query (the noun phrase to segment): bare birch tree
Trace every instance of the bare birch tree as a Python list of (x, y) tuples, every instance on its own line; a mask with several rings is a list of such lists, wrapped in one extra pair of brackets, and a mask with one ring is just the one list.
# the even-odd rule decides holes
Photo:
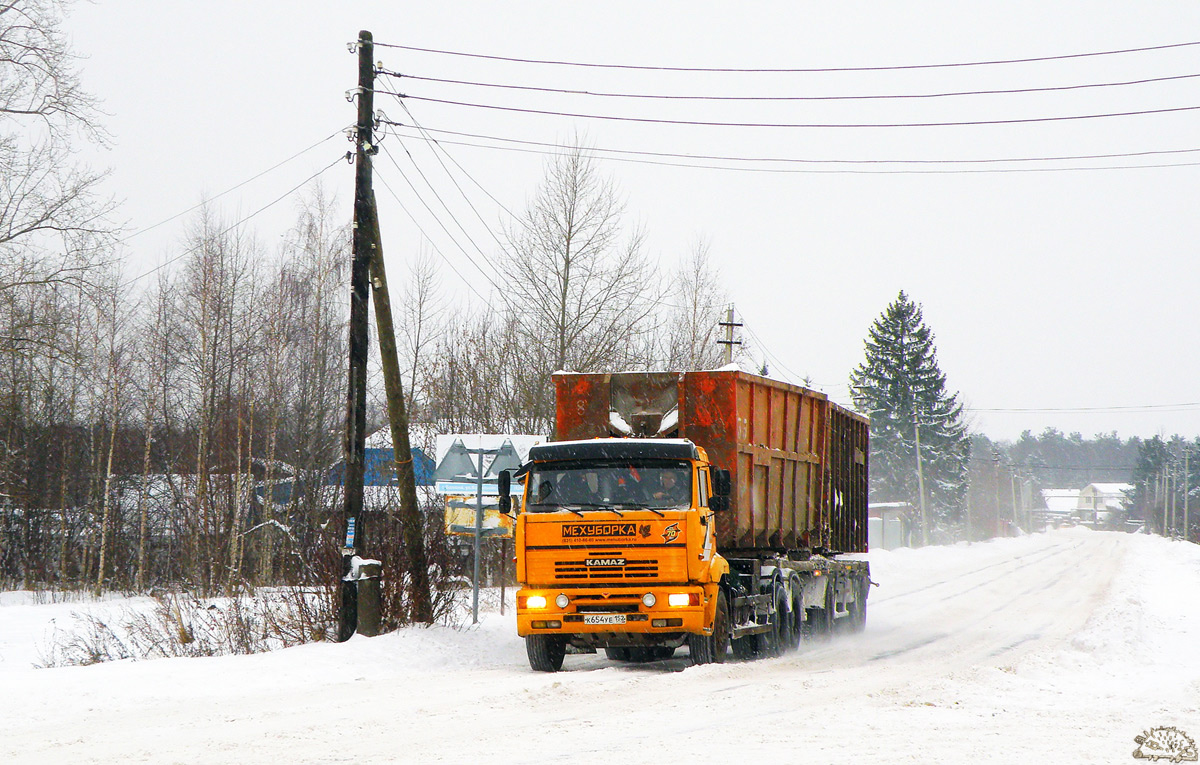
[(557, 370), (596, 371), (619, 368), (636, 356), (633, 344), (651, 329), (649, 320), (662, 292), (656, 271), (644, 253), (642, 231), (626, 226), (624, 206), (612, 181), (602, 175), (586, 150), (576, 145), (546, 162), (546, 176), (516, 228), (506, 231), (506, 246), (500, 257), (502, 270), (508, 274), (506, 304), (515, 321), (515, 330), (528, 361), (526, 384), (531, 388), (533, 408), (541, 430), (549, 429), (553, 416), (551, 373)]
[(677, 269), (668, 294), (669, 303), (664, 322), (666, 329), (659, 341), (665, 344), (662, 356), (666, 369), (688, 370), (711, 369), (721, 365), (722, 347), (717, 343), (722, 312), (728, 304), (727, 294), (721, 286), (720, 277), (712, 264), (709, 243), (700, 240)]

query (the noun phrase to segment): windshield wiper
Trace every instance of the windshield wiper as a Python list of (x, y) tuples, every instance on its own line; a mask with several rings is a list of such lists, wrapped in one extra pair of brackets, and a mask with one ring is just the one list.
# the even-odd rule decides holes
[(543, 508), (545, 512), (551, 512), (557, 510), (565, 510), (573, 513), (583, 518), (583, 515), (580, 511), (570, 507), (553, 503), (532, 503), (527, 505), (527, 509), (539, 508)]
[(645, 509), (661, 514), (660, 510), (679, 510), (684, 506), (678, 505), (666, 505), (668, 506), (650, 507), (646, 507)]
[[(656, 509), (640, 503), (635, 504), (627, 503), (620, 503), (619, 508), (626, 510), (648, 510), (654, 513), (660, 517), (666, 517)], [(617, 509), (618, 506), (614, 506), (607, 508), (619, 513)]]
[(622, 517), (623, 515), (620, 510), (630, 511), (631, 510), (648, 510), (654, 513), (660, 517), (665, 517), (665, 515), (657, 509), (641, 504), (635, 504), (624, 503), (617, 505), (612, 505), (604, 506), (603, 509), (608, 509)]

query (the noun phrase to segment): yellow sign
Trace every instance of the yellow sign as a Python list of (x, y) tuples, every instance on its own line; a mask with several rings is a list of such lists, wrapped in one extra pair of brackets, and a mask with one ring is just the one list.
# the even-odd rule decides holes
[[(445, 532), (450, 535), (474, 535), (477, 505), (475, 496), (448, 495), (446, 499), (445, 514)], [(510, 516), (500, 514), (498, 507), (498, 497), (484, 495), (483, 500), (484, 513), (481, 528), (481, 537), (511, 537), (513, 533), (514, 519)], [(514, 496), (513, 507), (518, 506), (519, 496)]]

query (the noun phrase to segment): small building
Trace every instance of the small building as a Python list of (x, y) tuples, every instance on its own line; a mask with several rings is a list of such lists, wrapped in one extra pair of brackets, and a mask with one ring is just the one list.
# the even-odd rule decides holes
[(873, 549), (891, 549), (912, 546), (911, 536), (914, 525), (912, 521), (917, 512), (913, 506), (906, 502), (884, 502), (868, 504), (868, 548)]

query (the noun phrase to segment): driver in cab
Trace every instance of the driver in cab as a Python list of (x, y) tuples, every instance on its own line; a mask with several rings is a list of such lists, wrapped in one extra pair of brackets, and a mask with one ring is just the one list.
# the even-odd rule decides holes
[(687, 505), (690, 500), (690, 489), (680, 477), (680, 471), (674, 470), (663, 470), (659, 475), (659, 486), (652, 494), (653, 500), (665, 506), (676, 506)]

